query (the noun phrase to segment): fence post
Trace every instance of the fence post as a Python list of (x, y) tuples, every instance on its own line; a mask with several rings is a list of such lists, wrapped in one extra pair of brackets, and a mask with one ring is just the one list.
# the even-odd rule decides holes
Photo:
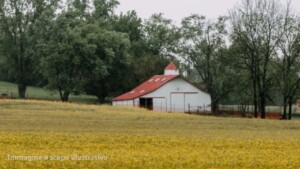
[(188, 113), (190, 113), (190, 103), (188, 103)]

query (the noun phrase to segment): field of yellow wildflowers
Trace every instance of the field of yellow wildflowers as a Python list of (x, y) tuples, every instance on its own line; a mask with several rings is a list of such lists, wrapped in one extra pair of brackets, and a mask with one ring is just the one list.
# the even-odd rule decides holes
[(88, 105), (54, 102), (11, 100), (0, 100), (0, 168), (112, 168), (225, 168), (258, 168), (287, 169), (300, 168), (300, 121), (287, 121), (229, 118), (208, 117), (180, 114), (158, 113), (135, 108)]

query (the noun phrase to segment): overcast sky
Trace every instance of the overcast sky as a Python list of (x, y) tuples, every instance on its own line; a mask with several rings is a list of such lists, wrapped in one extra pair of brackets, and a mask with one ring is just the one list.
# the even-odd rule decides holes
[[(197, 14), (204, 15), (211, 19), (214, 19), (221, 15), (225, 15), (228, 14), (228, 9), (233, 8), (235, 4), (242, 0), (119, 0), (120, 4), (116, 11), (117, 13), (124, 12), (124, 13), (129, 10), (135, 10), (140, 17), (145, 19), (150, 17), (154, 13), (164, 13), (164, 17), (171, 19), (177, 23), (180, 23), (181, 19), (192, 14)], [(300, 0), (292, 0), (292, 6), (299, 14), (300, 10)], [(281, 1), (286, 2), (285, 0)]]

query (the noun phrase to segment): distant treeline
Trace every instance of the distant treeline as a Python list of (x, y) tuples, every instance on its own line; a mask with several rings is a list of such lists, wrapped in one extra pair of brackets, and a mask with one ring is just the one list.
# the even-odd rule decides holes
[(65, 0), (1, 0), (0, 7), (0, 80), (18, 83), (19, 98), (25, 97), (27, 85), (40, 86), (46, 86), (51, 89), (58, 90), (62, 101), (68, 101), (69, 93), (95, 95), (101, 103), (110, 102), (113, 97), (129, 90), (151, 76), (157, 74), (162, 74), (164, 68), (171, 59), (182, 71), (187, 73), (188, 78), (201, 85), (210, 93), (212, 101), (212, 111), (217, 114), (219, 103), (246, 105), (253, 105), (255, 117), (260, 112), (263, 119), (265, 116), (265, 106), (273, 104), (285, 106), (283, 118), (290, 118), (292, 104), (299, 95), (300, 79), (300, 22), (299, 17), (293, 12), (288, 4), (283, 4), (276, 0), (243, 0), (232, 8), (229, 13), (214, 20), (198, 15), (190, 15), (183, 19), (180, 25), (175, 25), (172, 20), (164, 18), (162, 14), (153, 14), (150, 18), (143, 20), (133, 11), (117, 15), (113, 12), (120, 3), (116, 0)]

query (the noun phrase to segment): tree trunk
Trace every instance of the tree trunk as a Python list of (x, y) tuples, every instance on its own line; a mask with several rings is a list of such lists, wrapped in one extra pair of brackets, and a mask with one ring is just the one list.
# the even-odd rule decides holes
[(289, 109), (288, 116), (288, 120), (291, 120), (292, 118), (292, 98), (289, 98)]
[(18, 84), (18, 93), (20, 98), (25, 98), (26, 97), (26, 93), (27, 85), (23, 84)]
[[(260, 111), (260, 115), (261, 119), (265, 119), (266, 113), (266, 107), (265, 109), (266, 105), (266, 83), (265, 72), (264, 72), (260, 74), (264, 74), (261, 76), (263, 77), (257, 76), (258, 84), (259, 86), (258, 87), (259, 99), (260, 103), (259, 107)], [(259, 68), (258, 69), (259, 71)]]
[(61, 99), (63, 102), (67, 102), (69, 97), (70, 92), (65, 91), (62, 95)]
[(261, 119), (265, 119), (266, 114), (265, 107), (266, 105), (265, 104), (266, 96), (265, 98), (265, 93), (263, 90), (261, 94), (260, 96), (261, 96), (260, 100), (261, 102), (260, 107)]
[(219, 113), (219, 101), (212, 101), (211, 108), (212, 108), (212, 112), (214, 115), (218, 115)]
[(69, 96), (70, 92), (62, 90), (60, 87), (58, 89), (61, 101), (66, 102), (68, 101)]
[(63, 96), (63, 92), (61, 88), (58, 88), (60, 98), (62, 101)]
[(256, 119), (258, 115), (258, 111), (257, 100), (257, 94), (255, 89), (253, 96), (254, 112), (254, 116)]
[(251, 72), (252, 85), (253, 91), (253, 97), (254, 113), (254, 117), (257, 118), (258, 114), (258, 110), (257, 95), (257, 83), (256, 79), (255, 74), (254, 72)]
[(287, 114), (286, 112), (287, 106), (287, 98), (288, 97), (284, 96), (283, 107), (283, 114), (281, 118), (282, 119), (286, 120), (287, 119), (287, 115), (286, 117)]
[(219, 113), (219, 103), (214, 103), (211, 105), (212, 111), (212, 112), (215, 116), (216, 115)]
[(247, 105), (246, 104), (242, 104), (240, 108), (241, 114), (241, 115), (244, 119), (246, 117), (246, 113)]

